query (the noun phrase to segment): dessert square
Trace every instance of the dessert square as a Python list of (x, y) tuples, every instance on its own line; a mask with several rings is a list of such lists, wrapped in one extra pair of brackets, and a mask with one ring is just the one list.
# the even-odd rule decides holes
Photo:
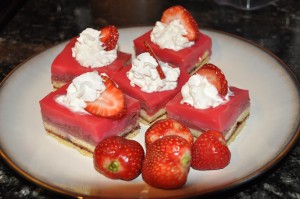
[(74, 147), (84, 154), (91, 155), (96, 145), (102, 140), (107, 137), (115, 135), (126, 136), (134, 136), (138, 132), (139, 126), (138, 117), (139, 119), (140, 105), (140, 102), (130, 96), (124, 95), (126, 105), (126, 111), (122, 117), (117, 119), (114, 119), (96, 116), (89, 113), (74, 111), (58, 102), (57, 99), (60, 96), (66, 95), (69, 84), (67, 84), (59, 89), (50, 93), (40, 101), (41, 114), (42, 116), (44, 126), (47, 132), (65, 143)]
[(58, 55), (54, 60), (51, 66), (51, 80), (54, 88), (59, 88), (65, 84), (70, 82), (73, 78), (87, 72), (90, 72), (96, 70), (101, 73), (106, 73), (110, 71), (118, 71), (129, 62), (131, 58), (130, 54), (119, 51), (117, 43), (118, 42), (119, 34), (117, 29), (114, 25), (110, 25), (97, 30), (88, 28), (81, 32), (79, 36), (72, 39)]
[[(141, 73), (132, 73), (129, 75), (129, 71), (131, 71), (134, 63), (136, 63), (136, 58), (131, 65), (127, 67), (122, 68), (122, 70), (114, 73), (110, 75), (114, 82), (128, 95), (136, 99), (140, 102), (141, 106), (141, 111), (140, 113), (141, 121), (146, 124), (150, 124), (159, 119), (165, 118), (166, 116), (165, 106), (169, 100), (170, 100), (179, 92), (181, 88), (189, 78), (189, 74), (177, 68), (180, 73), (177, 80), (173, 81), (176, 82), (176, 86), (170, 90), (156, 91), (152, 90), (155, 85), (151, 85), (152, 79), (147, 77), (156, 73), (155, 69), (151, 72), (146, 69), (146, 65), (149, 66), (151, 61), (147, 60), (142, 64), (147, 64), (140, 67), (142, 68), (137, 68), (134, 70), (141, 72)], [(137, 59), (140, 59), (141, 62), (143, 62), (141, 57), (147, 57), (146, 60), (151, 56), (147, 53), (142, 53)], [(131, 78), (138, 77), (141, 79), (130, 80), (129, 77), (130, 76)], [(160, 81), (158, 73), (156, 81)], [(141, 74), (146, 72), (145, 76), (141, 76)], [(168, 76), (172, 74), (168, 73), (164, 75)], [(131, 81), (135, 81), (135, 83), (141, 85), (136, 85)], [(170, 66), (169, 67), (174, 69), (174, 67)], [(163, 66), (164, 63), (160, 64)], [(155, 64), (156, 62), (152, 63)]]
[(151, 47), (156, 55), (161, 61), (169, 63), (175, 66), (179, 67), (184, 70), (191, 74), (204, 64), (208, 62), (210, 58), (212, 51), (211, 52), (212, 45), (212, 41), (210, 37), (200, 32), (199, 37), (195, 42), (193, 46), (185, 48), (181, 50), (177, 51), (170, 49), (161, 48), (156, 44), (151, 41), (150, 35), (152, 30), (150, 30), (133, 41), (134, 43), (135, 51), (137, 55), (145, 51), (144, 42), (146, 41)]
[(220, 68), (211, 63), (207, 63), (197, 70), (182, 87), (181, 92), (177, 94), (177, 96), (167, 103), (166, 108), (169, 117), (183, 123), (190, 128), (194, 136), (198, 137), (202, 132), (210, 130), (221, 132), (224, 136), (227, 142), (230, 143), (238, 133), (250, 113), (250, 102), (249, 91), (232, 86), (229, 85), (225, 75)]
[(211, 130), (215, 130), (223, 133), (226, 140), (230, 140), (231, 136), (235, 133), (237, 133), (238, 128), (242, 127), (243, 123), (249, 115), (250, 109), (250, 101), (249, 94), (248, 90), (241, 89), (236, 87), (230, 87), (230, 89), (235, 95), (231, 96), (229, 101), (216, 107), (211, 107), (204, 109), (197, 109), (190, 105), (185, 103), (181, 103), (183, 98), (181, 93), (178, 93), (171, 101), (167, 103), (166, 108), (168, 117), (176, 120), (183, 123), (190, 128), (194, 136), (197, 137), (204, 131)]

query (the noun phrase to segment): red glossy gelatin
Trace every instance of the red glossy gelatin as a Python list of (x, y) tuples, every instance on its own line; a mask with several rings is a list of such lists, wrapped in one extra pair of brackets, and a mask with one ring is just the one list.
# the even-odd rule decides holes
[(133, 41), (135, 49), (137, 55), (145, 51), (145, 47), (144, 43), (145, 41), (149, 44), (159, 60), (169, 63), (178, 67), (190, 73), (199, 62), (201, 62), (200, 58), (211, 55), (212, 41), (210, 37), (200, 32), (199, 34), (199, 38), (196, 40), (194, 45), (190, 47), (177, 51), (169, 49), (162, 49), (156, 44), (151, 41), (150, 36), (152, 29), (141, 36), (137, 38)]
[[(55, 134), (60, 134), (62, 138), (67, 139), (69, 134), (70, 135), (91, 145), (94, 146), (106, 137), (114, 135), (120, 135), (128, 133), (132, 130), (134, 130), (139, 126), (138, 121), (140, 109), (140, 105), (138, 101), (133, 98), (129, 96), (125, 95), (127, 106), (127, 112), (122, 118), (118, 119), (110, 119), (99, 117), (89, 114), (79, 113), (73, 112), (69, 109), (57, 103), (55, 100), (56, 97), (61, 95), (66, 94), (66, 89), (68, 85), (66, 85), (61, 88), (57, 90), (52, 92), (45, 97), (40, 101), (41, 112), (43, 120), (47, 125), (59, 130), (61, 132), (51, 132)], [(49, 129), (47, 129), (49, 133)]]
[(174, 99), (167, 103), (166, 108), (169, 117), (178, 121), (193, 129), (200, 131), (210, 130), (214, 130), (219, 131), (225, 133), (235, 124), (238, 118), (250, 105), (250, 101), (249, 94), (248, 90), (245, 90), (234, 87), (230, 87), (230, 89), (234, 94), (234, 96), (231, 96), (229, 101), (224, 104), (218, 106), (214, 108), (200, 109), (196, 109), (192, 106), (185, 103), (181, 105), (182, 96), (179, 92)]
[(178, 83), (176, 88), (172, 90), (168, 90), (159, 92), (148, 93), (141, 90), (139, 86), (134, 86), (134, 87), (130, 85), (130, 81), (127, 77), (126, 75), (127, 71), (129, 71), (131, 67), (124, 67), (121, 71), (110, 75), (114, 82), (116, 82), (123, 91), (123, 92), (132, 97), (140, 101), (141, 105), (141, 109), (145, 110), (149, 116), (153, 116), (156, 112), (165, 107), (166, 103), (174, 97), (180, 90), (183, 85), (187, 82), (189, 78), (189, 74), (183, 71), (180, 72), (180, 75), (178, 79)]
[(118, 52), (118, 56), (116, 60), (110, 64), (106, 66), (94, 68), (89, 68), (81, 66), (75, 59), (72, 55), (72, 48), (74, 47), (77, 38), (73, 38), (65, 47), (60, 53), (54, 60), (51, 66), (51, 79), (54, 87), (57, 88), (61, 87), (63, 85), (72, 81), (74, 77), (78, 76), (84, 73), (93, 71), (97, 70), (100, 73), (107, 73), (110, 71), (118, 71), (129, 62), (130, 62), (131, 58), (131, 54), (126, 53), (119, 51)]

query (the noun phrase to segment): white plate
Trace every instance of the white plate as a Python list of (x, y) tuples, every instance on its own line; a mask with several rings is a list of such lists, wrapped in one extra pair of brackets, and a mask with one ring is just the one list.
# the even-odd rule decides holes
[[(52, 90), (50, 79), (50, 66), (54, 58), (63, 48), (65, 43), (53, 47), (28, 60), (15, 70), (2, 82), (0, 96), (0, 151), (3, 158), (15, 169), (23, 175), (38, 184), (52, 190), (75, 196), (128, 197), (169, 197), (199, 195), (210, 192), (231, 188), (247, 181), (267, 170), (276, 163), (285, 155), (295, 142), (299, 134), (300, 109), (299, 84), (291, 74), (286, 65), (273, 55), (257, 46), (240, 38), (225, 33), (208, 30), (202, 30), (213, 39), (213, 53), (211, 62), (221, 67), (231, 85), (250, 90), (251, 104), (250, 116), (245, 126), (237, 138), (230, 146), (232, 157), (230, 165), (221, 170), (211, 171), (196, 171), (191, 168), (186, 186), (177, 190), (162, 190), (153, 188), (145, 184), (140, 176), (136, 179), (129, 182), (118, 180), (111, 180), (104, 177), (95, 171), (93, 167), (92, 159), (81, 155), (76, 150), (66, 147), (47, 135), (44, 130), (40, 113), (39, 100)], [(133, 39), (150, 29), (150, 27), (120, 28), (120, 49), (127, 52), (133, 52)], [(136, 139), (143, 143), (143, 130)]]

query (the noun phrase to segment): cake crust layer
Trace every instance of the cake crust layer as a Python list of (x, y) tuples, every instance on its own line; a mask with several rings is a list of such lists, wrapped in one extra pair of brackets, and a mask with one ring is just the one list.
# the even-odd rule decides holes
[[(96, 145), (83, 140), (69, 134), (63, 131), (63, 130), (48, 122), (43, 122), (44, 127), (48, 134), (50, 135), (63, 144), (69, 147), (75, 148), (77, 150), (82, 154), (86, 156), (92, 157)], [(127, 131), (121, 132), (119, 135), (127, 138), (130, 139), (134, 138), (139, 132), (140, 128), (139, 122), (137, 119), (136, 125), (135, 123), (134, 127)]]

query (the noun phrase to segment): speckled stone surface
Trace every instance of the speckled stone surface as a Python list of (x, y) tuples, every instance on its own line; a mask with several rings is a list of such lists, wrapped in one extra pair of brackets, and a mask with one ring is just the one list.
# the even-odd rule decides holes
[[(157, 15), (165, 8), (173, 4), (182, 4), (194, 15), (201, 27), (210, 28), (227, 32), (246, 38), (264, 47), (275, 54), (293, 70), (296, 77), (300, 80), (300, 0), (280, 0), (262, 9), (251, 11), (245, 11), (226, 6), (219, 5), (210, 0), (180, 0), (158, 1), (154, 0), (148, 8), (156, 6), (157, 13), (141, 17), (125, 17), (128, 10), (115, 15), (112, 10), (128, 9), (128, 6), (122, 6), (117, 3), (134, 3), (136, 0), (124, 1), (92, 1), (80, 0), (76, 1), (70, 0), (42, 0), (38, 1), (28, 0), (24, 5), (8, 23), (0, 29), (0, 82), (16, 66), (37, 53), (54, 45), (71, 38), (79, 33), (86, 27), (99, 27), (113, 22), (120, 27), (124, 26), (151, 25), (161, 16)], [(286, 157), (271, 169), (253, 180), (233, 189), (212, 195), (209, 197), (238, 199), (241, 198), (285, 198), (300, 199), (300, 145), (299, 140)], [(1, 157), (0, 162), (0, 199), (9, 198), (63, 198), (66, 197), (42, 188), (29, 181), (14, 171)], [(97, 9), (103, 9), (100, 13)]]

